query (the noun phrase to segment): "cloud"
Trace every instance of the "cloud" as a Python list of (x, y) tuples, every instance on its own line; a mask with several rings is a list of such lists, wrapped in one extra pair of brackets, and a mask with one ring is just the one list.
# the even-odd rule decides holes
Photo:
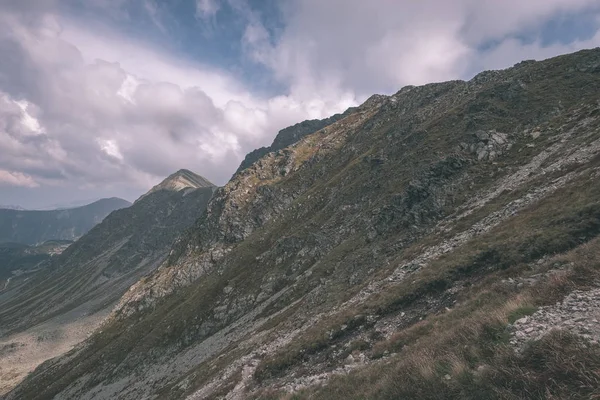
[(32, 178), (31, 176), (26, 175), (19, 172), (13, 172), (0, 169), (0, 185), (6, 185), (26, 187), (32, 188), (40, 186)]
[(220, 8), (220, 4), (219, 4), (218, 0), (196, 0), (196, 15), (201, 18), (205, 19), (212, 18), (216, 15)]
[(160, 15), (160, 11), (156, 3), (152, 0), (143, 0), (143, 6), (153, 24), (163, 33), (166, 34), (167, 30), (161, 19)]
[(550, 45), (543, 45), (541, 40), (536, 40), (530, 43), (524, 44), (518, 40), (513, 38), (509, 38), (503, 41), (497, 46), (489, 50), (482, 53), (477, 61), (473, 64), (472, 68), (476, 70), (500, 69), (508, 67), (519, 61), (533, 59), (545, 59), (560, 54), (568, 53), (587, 48), (594, 48), (600, 46), (600, 31), (597, 31), (592, 37), (586, 40), (576, 40), (567, 44), (557, 43)]
[(225, 183), (247, 152), (271, 141), (274, 132), (309, 116), (322, 117), (349, 105), (337, 101), (315, 107), (313, 103), (300, 101), (285, 95), (268, 98), (257, 97), (248, 91), (243, 84), (225, 72), (159, 52), (143, 44), (102, 30), (91, 32), (49, 11), (37, 14), (35, 18), (4, 10), (0, 15), (0, 48), (6, 61), (0, 64), (0, 169), (24, 173), (4, 182), (23, 186), (23, 175), (42, 185), (72, 185), (92, 188), (136, 185), (143, 190), (179, 168), (190, 168), (221, 184)]
[(464, 16), (463, 21), (463, 36), (468, 43), (474, 44), (491, 39), (502, 39), (511, 34), (527, 29), (535, 28), (550, 18), (561, 14), (578, 13), (591, 8), (598, 9), (598, 2), (594, 0), (505, 0), (501, 1), (487, 0), (482, 1), (474, 0), (461, 0), (460, 7)]
[(496, 43), (482, 55), (491, 59), (494, 52), (512, 43), (513, 53), (504, 53), (506, 62), (515, 62), (532, 50), (536, 56), (552, 56), (563, 50), (576, 49), (586, 45), (583, 41), (576, 46), (548, 46), (523, 44), (519, 37), (524, 33), (537, 30), (549, 19), (558, 15), (580, 13), (592, 9), (598, 13), (597, 0), (534, 0), (530, 1), (460, 0), (450, 2), (441, 0), (406, 1), (374, 0), (367, 2), (359, 0), (293, 0), (284, 7), (284, 29), (279, 35), (269, 35), (267, 30), (253, 19), (248, 20), (244, 41), (249, 57), (271, 69), (278, 80), (288, 85), (294, 95), (305, 98), (316, 92), (329, 93), (331, 97), (350, 89), (359, 99), (375, 92), (390, 93), (407, 84), (418, 84), (466, 77), (482, 64), (480, 47), (491, 41)]
[(104, 151), (108, 156), (113, 157), (119, 160), (123, 161), (123, 156), (120, 151), (119, 147), (117, 143), (114, 139), (98, 139), (98, 143), (102, 151)]

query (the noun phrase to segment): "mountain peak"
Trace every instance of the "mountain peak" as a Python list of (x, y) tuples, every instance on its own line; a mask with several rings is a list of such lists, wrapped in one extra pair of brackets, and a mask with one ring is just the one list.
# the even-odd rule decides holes
[(181, 169), (166, 178), (160, 183), (152, 188), (146, 195), (160, 190), (179, 191), (188, 188), (215, 187), (216, 186), (204, 177), (186, 169)]
[(158, 185), (161, 189), (173, 190), (178, 191), (182, 189), (190, 187), (193, 188), (207, 187), (211, 187), (216, 186), (204, 177), (186, 169), (181, 169), (176, 172), (170, 175)]

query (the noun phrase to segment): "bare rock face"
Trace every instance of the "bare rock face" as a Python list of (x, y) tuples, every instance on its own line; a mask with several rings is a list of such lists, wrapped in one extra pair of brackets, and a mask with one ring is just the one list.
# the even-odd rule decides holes
[[(9, 399), (175, 398), (278, 398), (295, 391), (336, 384), (332, 377), (396, 366), (409, 359), (414, 361), (440, 390), (460, 382), (455, 377), (473, 367), (473, 374), (484, 374), (469, 362), (425, 363), (431, 349), (410, 353), (415, 346), (433, 347), (447, 335), (439, 326), (469, 326), (455, 340), (471, 333), (472, 314), (495, 300), (490, 292), (505, 296), (520, 294), (528, 278), (507, 286), (503, 273), (524, 273), (540, 259), (594, 241), (600, 233), (600, 209), (597, 205), (600, 150), (600, 111), (596, 96), (600, 89), (599, 50), (590, 50), (541, 62), (524, 62), (508, 70), (482, 73), (469, 82), (457, 81), (404, 88), (392, 96), (374, 96), (348, 114), (312, 131), (298, 135), (285, 147), (268, 150), (239, 170), (225, 186), (216, 190), (205, 210), (170, 248), (168, 258), (127, 290), (100, 329), (68, 354), (45, 363), (8, 395)], [(525, 336), (565, 312), (565, 307), (583, 307), (569, 297), (556, 309), (539, 309), (545, 313), (514, 325)], [(595, 311), (595, 294), (574, 292), (575, 300)], [(489, 330), (494, 349), (505, 331)], [(185, 178), (177, 177), (164, 186), (177, 189)], [(471, 343), (456, 347), (468, 353)], [(318, 399), (339, 393), (333, 389)], [(590, 327), (573, 320), (581, 329)], [(398, 377), (393, 371), (382, 376)]]
[(512, 145), (507, 134), (498, 132), (494, 130), (488, 132), (482, 131), (478, 131), (474, 132), (471, 144), (461, 143), (461, 147), (468, 150), (475, 155), (478, 161), (487, 160), (492, 160), (503, 154), (502, 153), (511, 149)]
[(356, 108), (350, 108), (343, 113), (334, 115), (328, 118), (320, 120), (307, 120), (284, 129), (279, 132), (270, 146), (257, 149), (247, 154), (245, 158), (237, 169), (236, 174), (248, 168), (257, 161), (269, 153), (281, 150), (296, 143), (306, 136), (324, 128), (353, 113)]

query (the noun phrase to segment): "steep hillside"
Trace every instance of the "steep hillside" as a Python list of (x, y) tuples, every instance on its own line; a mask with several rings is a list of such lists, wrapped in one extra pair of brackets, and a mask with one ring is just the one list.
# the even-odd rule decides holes
[[(600, 360), (596, 296), (600, 282), (600, 180), (600, 50), (594, 49), (539, 62), (523, 62), (508, 70), (484, 72), (468, 82), (456, 81), (404, 88), (392, 96), (374, 96), (351, 114), (281, 150), (270, 152), (236, 175), (224, 188), (219, 188), (194, 226), (175, 243), (166, 262), (127, 291), (103, 326), (86, 341), (62, 357), (44, 363), (8, 395), (7, 399), (284, 398), (294, 392), (297, 398), (407, 398), (440, 399), (597, 398)], [(569, 309), (576, 313), (576, 321), (568, 318)]]
[[(35, 357), (38, 363), (68, 350), (71, 346), (84, 339), (98, 324), (115, 303), (132, 284), (159, 266), (165, 259), (174, 240), (202, 214), (215, 188), (198, 175), (185, 171), (186, 184), (181, 184), (184, 180), (179, 173), (172, 175), (161, 184), (165, 189), (153, 190), (130, 207), (113, 212), (99, 224), (59, 255), (55, 257), (41, 270), (32, 275), (27, 274), (14, 276), (6, 289), (0, 292), (0, 364), (8, 365), (8, 371), (0, 370), (0, 379), (16, 374), (17, 378), (22, 378), (24, 372), (12, 362), (17, 358)], [(47, 338), (40, 341), (29, 341), (32, 336)], [(36, 365), (24, 365), (30, 369)], [(2, 351), (2, 346), (9, 350)]]
[(33, 245), (42, 243), (49, 240), (75, 240), (87, 232), (113, 211), (124, 208), (129, 207), (130, 203), (125, 200), (117, 198), (109, 198), (100, 200), (85, 206), (68, 209), (44, 211), (0, 209), (0, 242), (12, 242)]

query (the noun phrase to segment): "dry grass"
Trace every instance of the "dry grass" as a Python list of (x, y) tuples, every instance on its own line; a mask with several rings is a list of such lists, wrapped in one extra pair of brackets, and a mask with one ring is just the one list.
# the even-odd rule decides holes
[(297, 393), (297, 398), (318, 399), (504, 399), (600, 399), (600, 346), (586, 344), (581, 339), (563, 331), (554, 331), (541, 340), (529, 345), (522, 354), (517, 354), (508, 343), (507, 323), (518, 314), (532, 311), (537, 306), (553, 303), (557, 297), (576, 289), (586, 289), (600, 279), (600, 239), (597, 238), (570, 251), (549, 260), (546, 265), (569, 265), (566, 269), (557, 273), (551, 273), (532, 287), (510, 295), (494, 292), (494, 296), (505, 297), (476, 309), (471, 308), (473, 304), (481, 304), (479, 297), (489, 297), (489, 293), (483, 290), (469, 302), (447, 313), (429, 318), (397, 333), (388, 340), (378, 343), (373, 349), (374, 353), (392, 349), (399, 352), (394, 357), (380, 361), (354, 374), (334, 378), (326, 386)]
[[(527, 265), (543, 256), (554, 255), (556, 264), (570, 264), (569, 257), (590, 263), (594, 256), (567, 253), (560, 257), (554, 254), (580, 246), (579, 252), (589, 248), (592, 252), (597, 250), (596, 241), (587, 245), (580, 244), (596, 236), (600, 230), (600, 208), (597, 202), (600, 186), (590, 184), (586, 176), (571, 187), (560, 190), (487, 233), (474, 239), (461, 249), (443, 256), (398, 285), (373, 295), (357, 308), (331, 317), (308, 330), (292, 344), (262, 361), (256, 371), (255, 378), (260, 382), (285, 375), (290, 369), (312, 359), (328, 360), (332, 346), (353, 333), (351, 327), (361, 325), (352, 322), (355, 315), (376, 315), (382, 317), (419, 306), (419, 302), (426, 298), (441, 299), (450, 287), (460, 281), (469, 284), (459, 292), (458, 299), (462, 306), (442, 315), (427, 318), (399, 331), (384, 342), (375, 343), (368, 355), (377, 359), (387, 352), (398, 352), (430, 337), (437, 342), (443, 342), (443, 338), (449, 337), (447, 347), (484, 334), (492, 342), (506, 341), (507, 335), (503, 327), (521, 317), (532, 313), (541, 305), (552, 304), (580, 285), (589, 285), (591, 273), (588, 267), (577, 266), (568, 276), (566, 272), (552, 273), (542, 284), (521, 293), (499, 283), (501, 278), (509, 276), (526, 276), (531, 268)], [(439, 312), (439, 310), (423, 310), (426, 314)], [(483, 348), (485, 355), (494, 352), (488, 348)], [(348, 325), (350, 329), (340, 330), (341, 325)]]

